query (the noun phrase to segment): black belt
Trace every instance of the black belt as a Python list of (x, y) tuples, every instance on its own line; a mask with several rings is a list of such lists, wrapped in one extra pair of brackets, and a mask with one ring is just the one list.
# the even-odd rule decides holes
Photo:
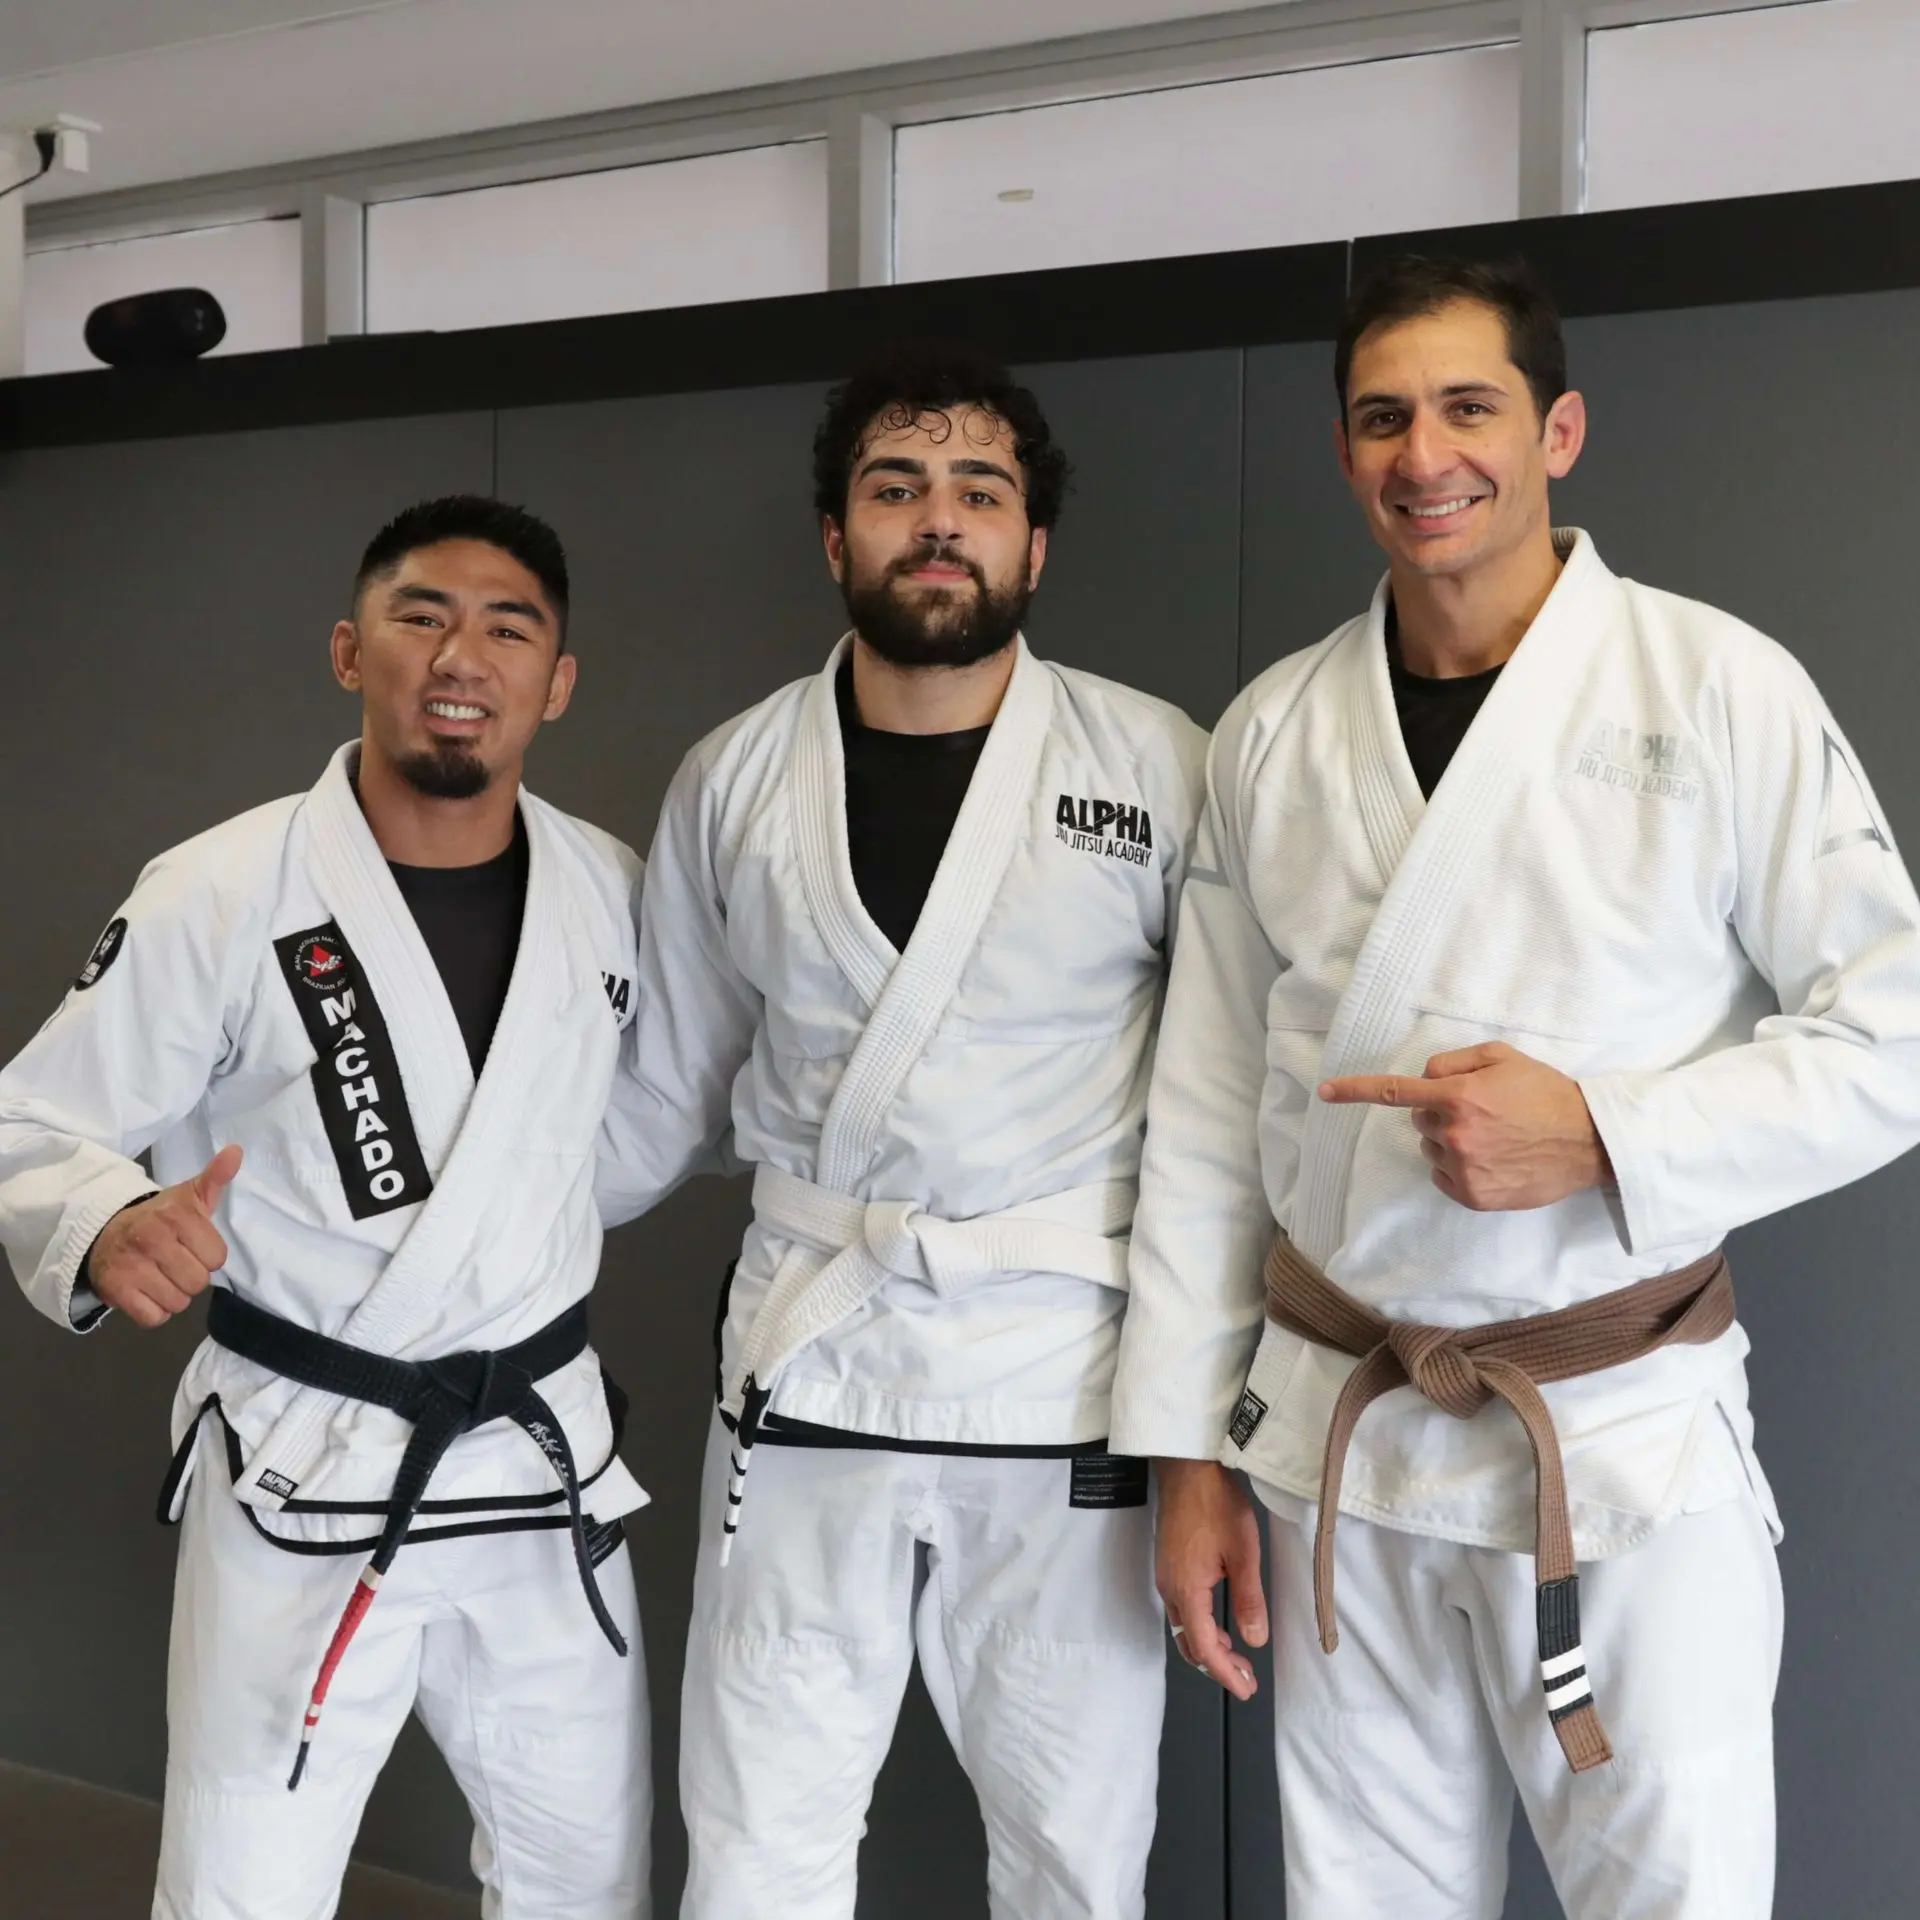
[[(415, 1519), (434, 1471), (456, 1438), (495, 1419), (512, 1420), (540, 1449), (562, 1483), (580, 1581), (597, 1624), (618, 1654), (629, 1651), (597, 1585), (581, 1502), (579, 1476), (563, 1427), (534, 1384), (576, 1359), (589, 1345), (586, 1302), (579, 1302), (521, 1343), (496, 1351), (465, 1351), (418, 1363), (385, 1357), (305, 1329), (223, 1288), (212, 1290), (207, 1331), (219, 1345), (303, 1386), (388, 1408), (412, 1424), (371, 1559), (334, 1635), (310, 1703), (289, 1788), (297, 1786), (332, 1673)], [(186, 1463), (177, 1456), (169, 1490)]]

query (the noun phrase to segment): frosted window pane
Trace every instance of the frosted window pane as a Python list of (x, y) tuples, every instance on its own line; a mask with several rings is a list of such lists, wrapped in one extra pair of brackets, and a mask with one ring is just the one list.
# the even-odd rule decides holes
[(27, 255), (25, 281), (26, 372), (36, 374), (99, 367), (82, 340), (85, 318), (95, 306), (126, 295), (182, 287), (202, 287), (220, 300), (229, 328), (217, 354), (295, 347), (301, 340), (301, 254), (299, 221), (288, 219), (246, 223), (90, 246), (33, 251)]
[(1804, 4), (1596, 32), (1589, 36), (1588, 205), (1605, 208), (1734, 196), (1920, 176), (1920, 5), (1914, 0), (1819, 0)]
[(368, 324), (373, 331), (446, 330), (822, 290), (827, 277), (827, 172), (825, 142), (813, 141), (376, 205), (367, 209)]
[(910, 280), (1328, 240), (1363, 234), (1513, 218), (1517, 211), (1518, 55), (1510, 45), (1313, 70), (908, 127), (897, 134), (897, 271)]

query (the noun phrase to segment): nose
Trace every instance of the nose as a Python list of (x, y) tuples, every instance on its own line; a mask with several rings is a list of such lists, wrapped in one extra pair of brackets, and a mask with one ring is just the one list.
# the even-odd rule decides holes
[(928, 544), (957, 542), (963, 531), (956, 493), (947, 487), (930, 487), (922, 498), (915, 530), (920, 539)]
[(1422, 408), (1415, 415), (1402, 439), (1395, 467), (1401, 477), (1416, 484), (1428, 484), (1445, 476), (1456, 465), (1456, 454), (1443, 423)]
[(484, 670), (479, 633), (467, 621), (457, 619), (449, 624), (434, 655), (433, 670), (438, 678), (461, 682), (473, 682), (482, 677)]

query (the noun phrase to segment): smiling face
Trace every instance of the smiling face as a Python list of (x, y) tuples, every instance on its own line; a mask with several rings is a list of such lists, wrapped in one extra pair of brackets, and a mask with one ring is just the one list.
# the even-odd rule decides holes
[(570, 700), (575, 670), (573, 655), (560, 653), (560, 619), (533, 573), (504, 551), (484, 541), (456, 539), (417, 549), (403, 557), (390, 574), (367, 581), (353, 619), (337, 624), (331, 646), (339, 683), (364, 697), (363, 752), (377, 753), (416, 791), (434, 798), (471, 799), (504, 775), (517, 779), (527, 747), (543, 722), (558, 718)]
[(999, 651), (1014, 639), (1045, 561), (1046, 533), (1028, 522), (1022, 472), (1008, 423), (982, 408), (962, 406), (949, 411), (927, 410), (907, 420), (884, 412), (873, 424), (852, 464), (844, 523), (826, 518), (825, 550), (858, 634), (881, 657), (900, 667), (968, 666)]
[(1476, 301), (1459, 300), (1426, 315), (1369, 329), (1355, 345), (1338, 445), (1343, 471), (1376, 539), (1399, 569), (1430, 578), (1463, 576), (1504, 561), (1530, 543), (1550, 537), (1548, 483), (1570, 472), (1585, 436), (1584, 403), (1578, 393), (1563, 393), (1542, 419), (1524, 373), (1511, 361), (1505, 324), (1497, 311)]

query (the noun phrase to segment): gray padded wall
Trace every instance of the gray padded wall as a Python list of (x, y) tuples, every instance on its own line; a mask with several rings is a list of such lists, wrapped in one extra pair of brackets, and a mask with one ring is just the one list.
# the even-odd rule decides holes
[[(358, 730), (358, 706), (334, 685), (325, 649), (362, 544), (387, 513), (422, 494), (489, 484), (491, 419), (484, 414), (0, 455), (0, 566), (12, 635), (7, 693), (0, 703), (0, 792), (9, 828), (0, 845), (6, 943), (0, 966), (0, 1052), (10, 1056), (45, 1018), (148, 857), (220, 819), (315, 779), (332, 747)], [(0, 1638), (12, 1651), (0, 1689), (0, 1750), (9, 1758), (150, 1796), (159, 1794), (164, 1746), (164, 1667), (175, 1536), (153, 1523), (174, 1381), (200, 1330), (198, 1313), (154, 1335), (115, 1322), (82, 1342), (13, 1299), (0, 1349), (0, 1433), (9, 1467), (0, 1480)], [(384, 1782), (363, 1850), (392, 1864), (416, 1868), (465, 1855), (438, 1767), (412, 1741)]]

